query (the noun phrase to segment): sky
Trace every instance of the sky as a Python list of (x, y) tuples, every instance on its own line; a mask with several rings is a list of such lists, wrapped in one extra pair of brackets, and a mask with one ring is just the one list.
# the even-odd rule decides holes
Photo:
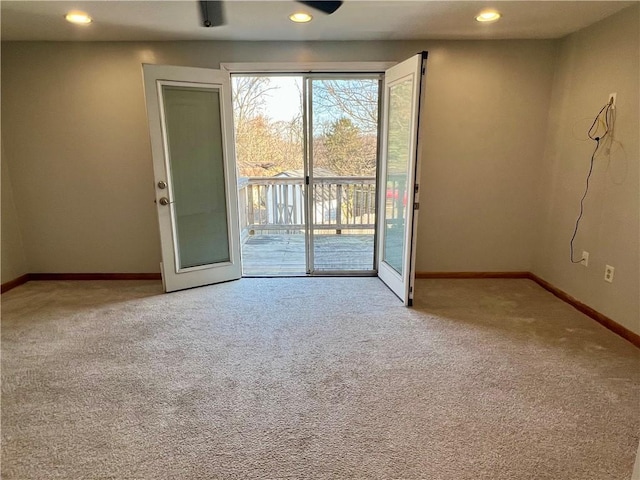
[[(269, 76), (270, 82), (270, 86), (275, 88), (270, 90), (263, 95), (264, 105), (263, 113), (269, 118), (276, 121), (289, 121), (296, 117), (302, 118), (301, 94), (303, 81), (303, 76)], [(349, 115), (335, 109), (319, 108), (313, 111), (314, 125), (320, 128), (322, 124), (334, 121), (341, 117)], [(315, 88), (321, 88), (322, 82), (315, 84)], [(314, 103), (316, 100), (314, 95)]]
[[(266, 97), (265, 111), (269, 117), (279, 121), (283, 120), (288, 121), (302, 113), (302, 108), (298, 92), (302, 90), (302, 77), (283, 76), (281, 77), (271, 77), (271, 85), (278, 87), (277, 90), (269, 91)], [(297, 84), (300, 88), (295, 88)]]

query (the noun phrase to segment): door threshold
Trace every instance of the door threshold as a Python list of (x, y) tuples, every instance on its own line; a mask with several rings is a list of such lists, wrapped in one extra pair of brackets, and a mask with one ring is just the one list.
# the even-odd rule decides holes
[(373, 277), (378, 276), (377, 271), (329, 271), (325, 272), (321, 272), (293, 274), (292, 273), (284, 274), (243, 274), (241, 278), (295, 278), (318, 277)]
[(241, 278), (302, 278), (310, 276), (310, 275), (303, 273), (298, 274), (292, 273), (288, 273), (286, 274), (243, 274)]

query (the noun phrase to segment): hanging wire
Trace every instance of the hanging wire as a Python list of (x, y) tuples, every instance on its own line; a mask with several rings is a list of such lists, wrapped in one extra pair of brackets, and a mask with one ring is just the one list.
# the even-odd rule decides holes
[[(586, 179), (586, 184), (584, 192), (580, 202), (580, 213), (576, 220), (574, 230), (570, 242), (570, 259), (572, 263), (581, 263), (583, 259), (574, 260), (574, 241), (577, 235), (579, 225), (584, 213), (584, 202), (588, 193), (590, 180), (593, 170), (595, 158), (603, 140), (610, 134), (613, 124), (613, 115), (612, 110), (613, 104), (612, 99), (602, 107), (594, 119), (587, 133), (588, 137), (596, 142), (594, 149), (591, 156), (589, 170)], [(600, 127), (604, 128), (604, 132), (598, 136), (597, 134)]]

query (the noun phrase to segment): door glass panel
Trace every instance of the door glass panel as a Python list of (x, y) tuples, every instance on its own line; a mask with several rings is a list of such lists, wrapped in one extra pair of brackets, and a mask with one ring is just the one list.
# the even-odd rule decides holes
[(238, 190), (243, 266), (243, 275), (293, 275), (306, 273), (306, 224), (303, 105), (302, 100), (303, 78), (298, 75), (269, 76), (263, 75), (234, 75), (232, 79), (234, 120), (238, 173)]
[(378, 131), (379, 77), (356, 77), (332, 78), (311, 78), (311, 109), (312, 131), (310, 159), (313, 173), (310, 194), (312, 221), (310, 228), (312, 236), (314, 271), (374, 271), (374, 261), (377, 155)]
[(385, 222), (383, 230), (384, 240), (383, 260), (402, 276), (405, 250), (404, 234), (407, 217), (407, 200), (410, 196), (407, 191), (409, 177), (411, 121), (412, 116), (413, 94), (412, 90), (413, 80), (411, 77), (406, 80), (396, 83), (389, 88), (389, 96), (388, 111), (389, 120), (387, 144), (387, 157), (388, 161), (385, 182), (386, 189), (385, 212)]
[(229, 239), (226, 202), (220, 100), (220, 92), (216, 89), (164, 85), (162, 89), (172, 188), (172, 213), (177, 247), (176, 262), (178, 270), (198, 266), (230, 261)]

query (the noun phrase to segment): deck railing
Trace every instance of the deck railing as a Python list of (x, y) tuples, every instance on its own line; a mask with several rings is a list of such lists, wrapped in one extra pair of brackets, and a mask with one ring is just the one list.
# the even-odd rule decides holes
[[(305, 182), (303, 178), (277, 177), (244, 177), (239, 183), (239, 203), (241, 227), (243, 236), (261, 231), (265, 233), (298, 233), (304, 231), (306, 220), (304, 197)], [(361, 231), (375, 228), (375, 177), (335, 176), (337, 177), (315, 177), (313, 183), (311, 214), (313, 218), (312, 225), (315, 232), (322, 231), (340, 234), (344, 231)]]

